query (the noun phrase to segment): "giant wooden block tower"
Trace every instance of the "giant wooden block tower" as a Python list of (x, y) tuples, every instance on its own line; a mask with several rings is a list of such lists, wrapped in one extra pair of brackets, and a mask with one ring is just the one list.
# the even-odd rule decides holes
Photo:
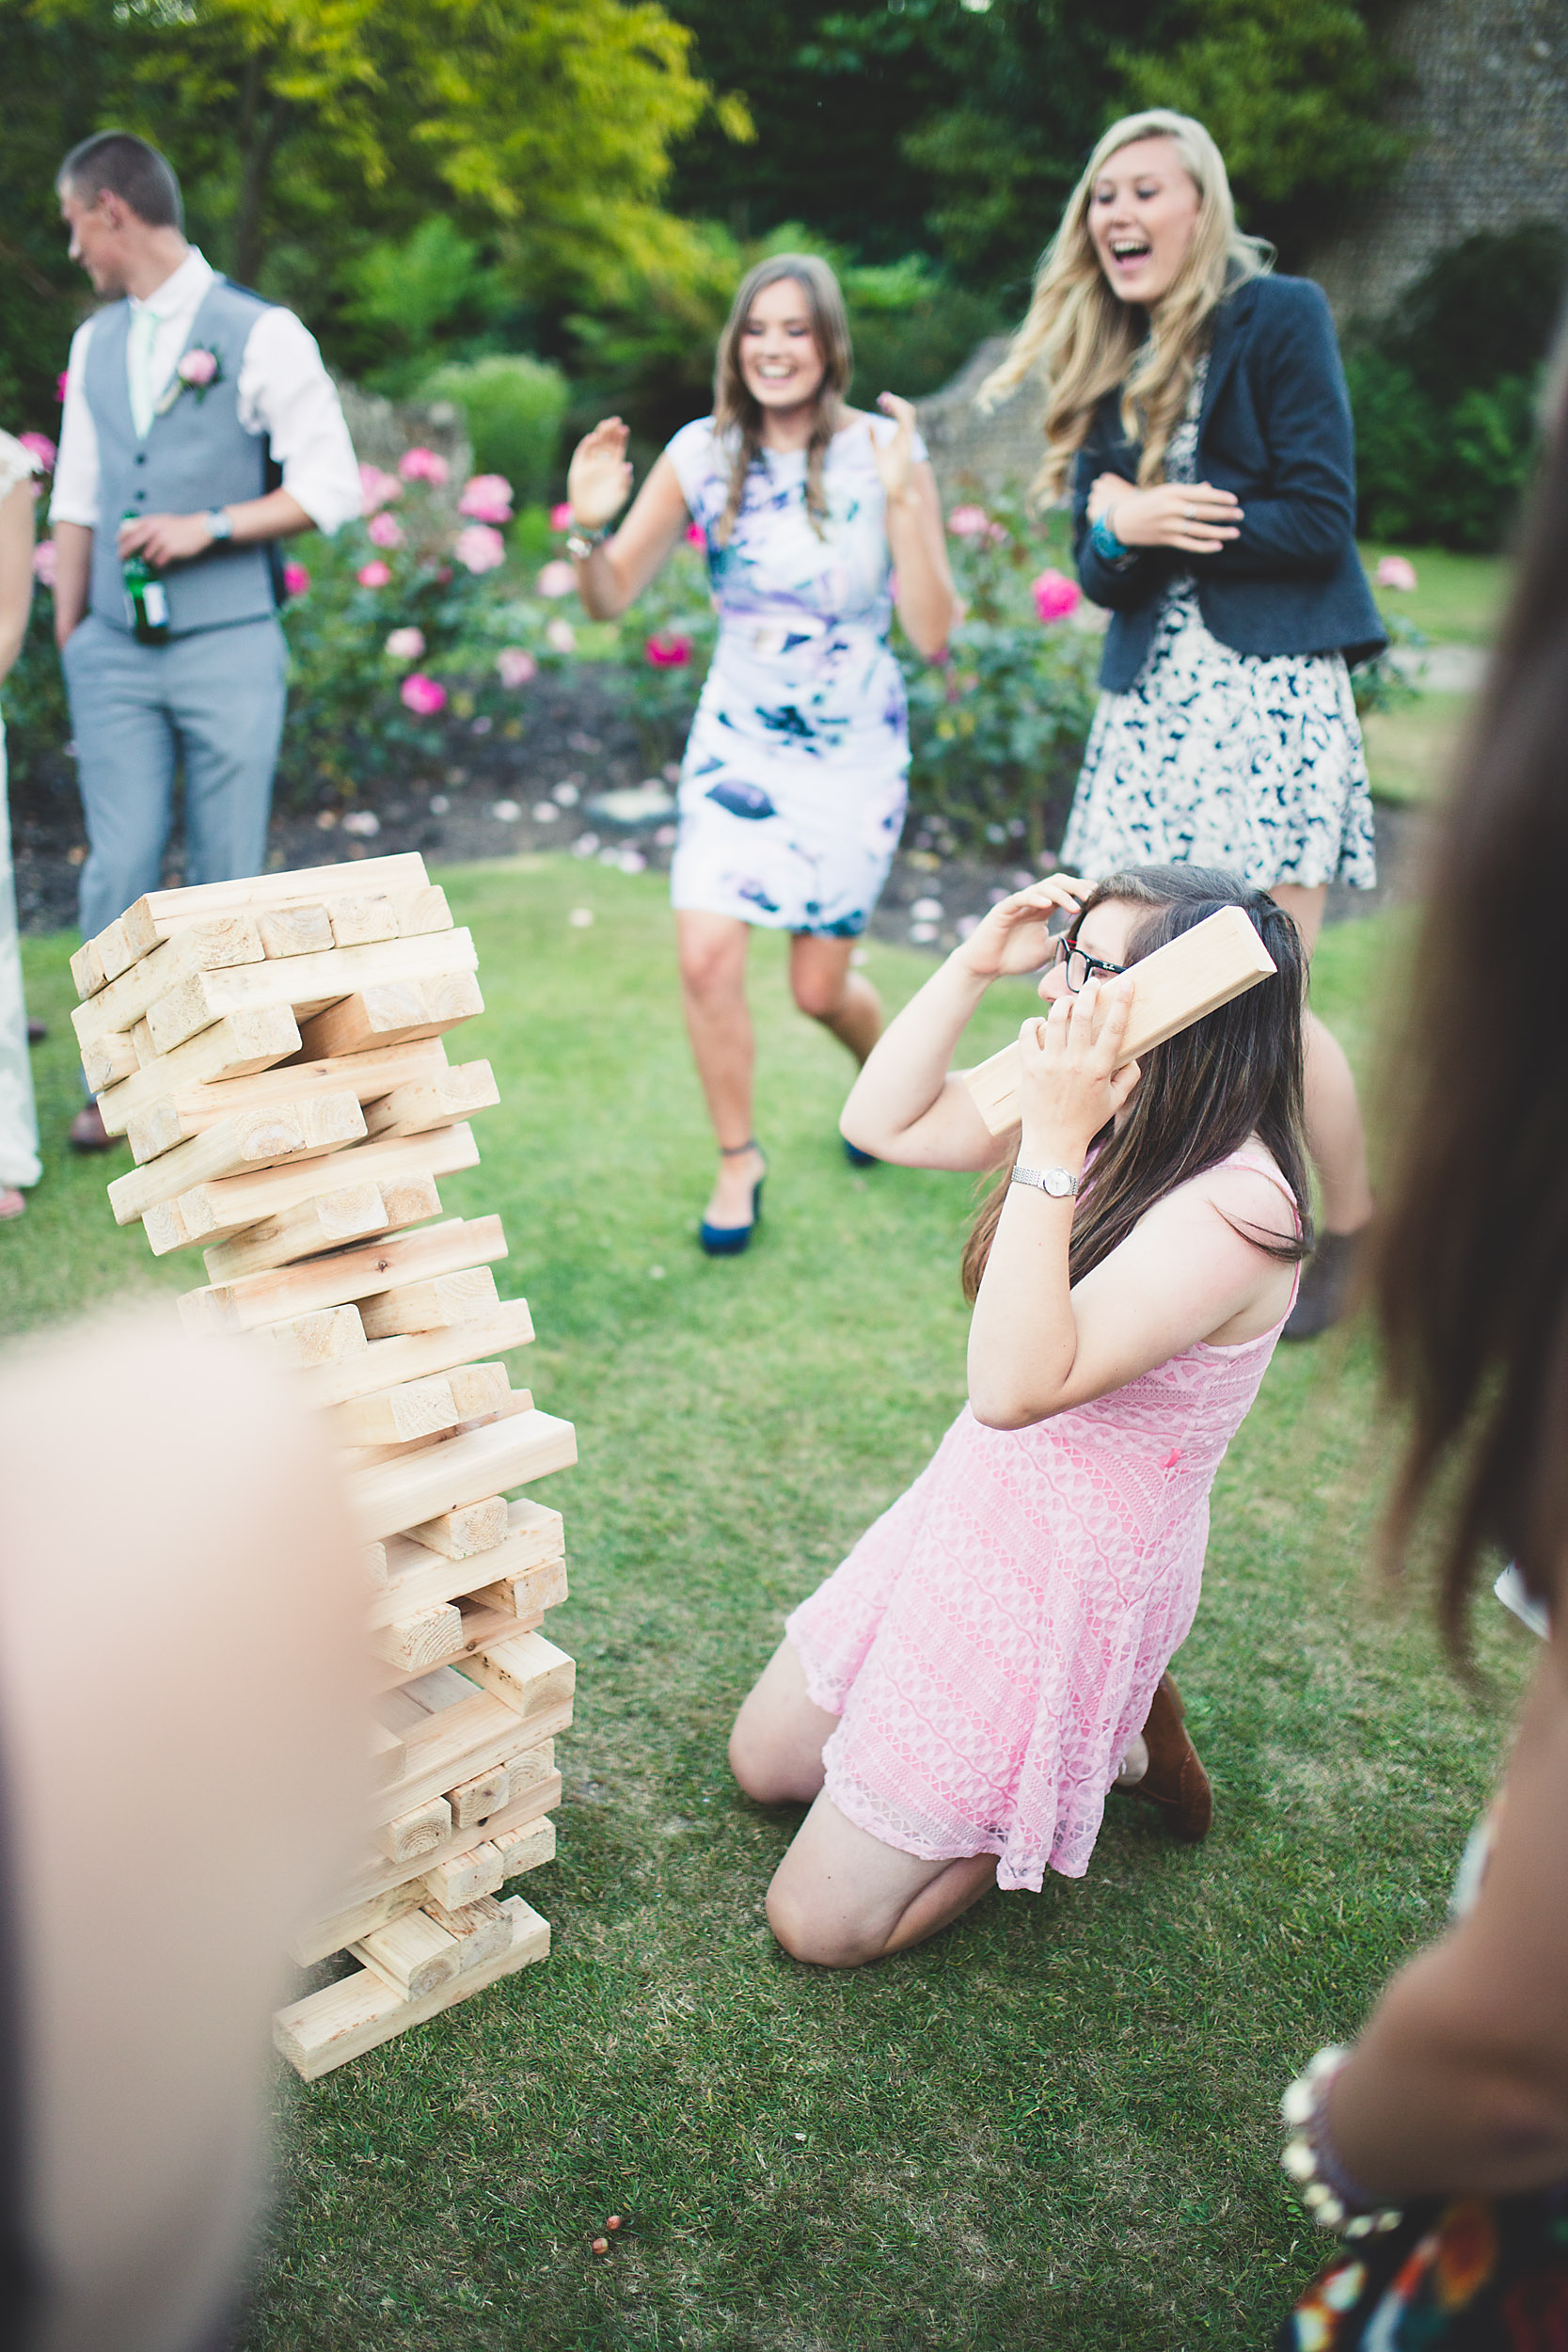
[(150, 895), (72, 958), (78, 1041), (108, 1130), (126, 1136), (136, 1165), (108, 1185), (118, 1222), (140, 1220), (155, 1254), (202, 1245), (208, 1281), (180, 1300), (191, 1333), (248, 1332), (288, 1364), (340, 1449), (367, 1578), (367, 1634), (374, 1658), (373, 1802), (363, 1851), (337, 1909), (297, 1948), (304, 1963), (345, 1952), (357, 1965), (277, 2014), (277, 2044), (303, 2075), (312, 2078), (547, 1953), (550, 1930), (519, 1895), (497, 1901), (501, 1885), (552, 1857), (559, 1788), (551, 1740), (571, 1723), (574, 1664), (537, 1629), (567, 1590), (560, 1514), (504, 1492), (577, 1459), (572, 1425), (537, 1409), (493, 1358), (533, 1338), (527, 1302), (499, 1299), (492, 1265), (506, 1253), (499, 1216), (441, 1219), (438, 1179), (478, 1162), (469, 1117), (499, 1099), (488, 1063), (449, 1064), (444, 1034), (482, 1009), (474, 947), (414, 854)]

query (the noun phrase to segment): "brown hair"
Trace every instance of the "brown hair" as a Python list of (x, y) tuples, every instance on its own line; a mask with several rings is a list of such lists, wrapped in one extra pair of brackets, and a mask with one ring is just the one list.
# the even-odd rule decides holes
[(148, 142), (128, 132), (112, 130), (89, 136), (73, 147), (60, 165), (55, 181), (56, 189), (78, 197), (90, 206), (105, 189), (117, 195), (147, 226), (183, 229), (182, 200), (177, 177), (166, 158)]
[[(1295, 923), (1273, 899), (1216, 869), (1187, 866), (1137, 867), (1098, 882), (1068, 933), (1070, 942), (1092, 908), (1111, 900), (1148, 910), (1131, 934), (1127, 958), (1132, 964), (1227, 905), (1242, 906), (1276, 963), (1276, 974), (1139, 1057), (1142, 1074), (1118, 1128), (1103, 1133), (1074, 1215), (1069, 1255), (1070, 1280), (1078, 1282), (1115, 1249), (1157, 1200), (1259, 1135), (1295, 1196), (1301, 1215), (1301, 1233), (1292, 1241), (1237, 1227), (1270, 1255), (1296, 1261), (1309, 1250), (1308, 1184), (1303, 1132), (1303, 1070), (1306, 964)], [(1009, 1160), (975, 1216), (961, 1262), (964, 1295), (974, 1302), (1011, 1177)]]
[(1373, 1277), (1391, 1399), (1410, 1411), (1410, 1429), (1384, 1534), (1389, 1564), (1404, 1558), (1417, 1518), (1455, 1470), (1459, 1486), (1439, 1563), (1439, 1620), (1452, 1656), (1466, 1660), (1468, 1598), (1489, 1547), (1515, 1559), (1529, 1591), (1549, 1603), (1559, 1591), (1568, 1522), (1568, 1027), (1564, 1018), (1562, 875), (1568, 868), (1568, 435), (1560, 368), (1554, 372), (1555, 429), (1534, 490), (1514, 587), (1435, 852), (1396, 1069), (1403, 1074), (1392, 1130), (1398, 1140)]
[[(1020, 385), (1037, 361), (1046, 373), (1045, 458), (1032, 490), (1045, 503), (1059, 497), (1101, 399), (1121, 386), (1121, 423), (1129, 442), (1141, 443), (1138, 483), (1159, 482), (1171, 436), (1184, 410), (1199, 357), (1209, 339), (1211, 315), (1227, 292), (1272, 265), (1272, 247), (1238, 230), (1224, 157), (1201, 122), (1167, 109), (1150, 109), (1118, 120), (1100, 139), (1039, 265), (1030, 307), (1005, 359), (981, 387), (980, 405), (987, 407)], [(1111, 157), (1126, 146), (1152, 137), (1169, 138), (1199, 196), (1199, 207), (1189, 247), (1171, 288), (1148, 314), (1119, 298), (1107, 281), (1087, 221), (1095, 184)]]
[(714, 387), (715, 432), (736, 437), (728, 499), (715, 533), (719, 545), (727, 545), (742, 504), (747, 476), (762, 452), (762, 410), (744, 382), (739, 355), (741, 335), (756, 296), (768, 286), (793, 278), (804, 292), (815, 344), (824, 366), (807, 453), (806, 508), (820, 536), (828, 509), (822, 482), (827, 451), (843, 420), (843, 402), (853, 373), (852, 347), (842, 293), (832, 270), (816, 256), (781, 253), (755, 265), (741, 282), (718, 345)]

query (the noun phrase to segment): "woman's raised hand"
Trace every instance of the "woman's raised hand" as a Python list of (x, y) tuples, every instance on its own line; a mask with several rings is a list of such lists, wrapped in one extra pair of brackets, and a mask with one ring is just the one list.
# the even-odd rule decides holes
[(1022, 1130), (1021, 1157), (1030, 1161), (1037, 1149), (1053, 1156), (1086, 1150), (1094, 1137), (1119, 1111), (1138, 1083), (1139, 1065), (1122, 1057), (1132, 995), (1132, 978), (1125, 975), (1104, 984), (1091, 978), (1078, 993), (1061, 996), (1052, 1005), (1048, 1018), (1032, 1017), (1023, 1023), (1020, 1038)]
[(1053, 916), (1063, 912), (1075, 916), (1091, 884), (1072, 876), (1056, 873), (995, 904), (956, 955), (976, 977), (987, 980), (1036, 971), (1050, 960), (1054, 948), (1048, 929)]
[(868, 422), (874, 461), (889, 501), (905, 497), (913, 481), (915, 410), (911, 403), (886, 390), (879, 396), (878, 406), (895, 421), (895, 431), (884, 439), (879, 437)]
[(567, 493), (576, 523), (586, 531), (598, 530), (614, 516), (630, 494), (634, 470), (626, 456), (629, 429), (619, 418), (601, 421), (578, 444), (572, 456), (567, 476)]
[(1205, 484), (1164, 484), (1141, 490), (1125, 484), (1116, 492), (1105, 492), (1103, 476), (1091, 492), (1090, 519), (1103, 517), (1116, 537), (1126, 547), (1167, 548), (1196, 555), (1212, 554), (1237, 536), (1243, 515), (1239, 501), (1231, 492)]

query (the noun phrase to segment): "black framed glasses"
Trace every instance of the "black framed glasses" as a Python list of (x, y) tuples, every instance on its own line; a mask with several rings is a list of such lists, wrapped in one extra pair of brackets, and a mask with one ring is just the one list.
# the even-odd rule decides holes
[(1081, 948), (1069, 935), (1064, 934), (1056, 943), (1055, 961), (1065, 966), (1068, 989), (1071, 993), (1079, 993), (1091, 977), (1117, 977), (1130, 969), (1097, 958)]

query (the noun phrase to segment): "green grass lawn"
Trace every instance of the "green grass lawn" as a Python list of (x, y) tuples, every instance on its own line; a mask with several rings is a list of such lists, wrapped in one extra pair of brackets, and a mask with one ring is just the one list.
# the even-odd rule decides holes
[[(756, 938), (761, 1132), (773, 1163), (761, 1240), (744, 1260), (705, 1263), (692, 1241), (711, 1159), (677, 1013), (670, 918), (659, 883), (563, 860), (474, 867), (442, 877), (478, 938), (487, 1012), (461, 1041), (496, 1063), (504, 1104), (482, 1121), (483, 1167), (441, 1186), (448, 1210), (500, 1210), (540, 1339), (516, 1363), (542, 1405), (577, 1422), (582, 1463), (537, 1490), (565, 1511), (574, 1593), (547, 1628), (579, 1661), (578, 1724), (564, 1741), (559, 1859), (524, 1887), (554, 1925), (553, 1959), (307, 2090), (280, 2084), (279, 2201), (243, 2341), (247, 2352), (946, 2351), (1164, 2352), (1259, 2346), (1323, 2252), (1276, 2169), (1278, 2092), (1319, 2042), (1351, 2033), (1387, 1970), (1441, 1926), (1450, 1872), (1498, 1758), (1530, 1642), (1488, 1602), (1481, 1648), (1497, 1687), (1483, 1705), (1455, 1688), (1424, 1625), (1377, 1591), (1367, 1564), (1382, 1445), (1366, 1337), (1282, 1352), (1217, 1484), (1203, 1607), (1178, 1668), (1218, 1799), (1210, 1842), (1182, 1851), (1132, 1807), (1114, 1803), (1087, 1879), (987, 1901), (934, 1945), (857, 1976), (811, 1972), (780, 1956), (764, 1925), (762, 1893), (797, 1818), (741, 1800), (723, 1764), (727, 1723), (794, 1604), (917, 1470), (962, 1398), (965, 1318), (955, 1270), (969, 1186), (942, 1176), (847, 1168), (834, 1132), (847, 1068), (834, 1045), (787, 1009), (780, 940)], [(0, 1297), (14, 1328), (126, 1290), (193, 1282), (195, 1263), (154, 1263), (102, 1200), (108, 1166), (61, 1158), (71, 1094), (65, 940), (25, 942), (30, 998), (55, 1026), (40, 1058), (49, 1170), (25, 1220), (0, 1230)], [(1360, 1058), (1399, 945), (1383, 917), (1330, 931), (1320, 954), (1317, 1000)], [(873, 945), (868, 969), (895, 1002), (929, 968), (914, 954)], [(1024, 998), (998, 991), (976, 1025), (977, 1053), (1012, 1033)], [(607, 2260), (589, 2242), (610, 2212), (628, 2217)]]
[(1368, 713), (1363, 722), (1370, 782), (1374, 799), (1402, 806), (1429, 803), (1442, 794), (1458, 756), (1473, 698), (1464, 693), (1426, 691), (1386, 711)]
[(1414, 563), (1418, 584), (1413, 593), (1378, 589), (1378, 600), (1386, 612), (1403, 615), (1434, 643), (1491, 644), (1511, 578), (1508, 558), (1461, 554), (1438, 548), (1415, 548), (1363, 544), (1359, 551), (1369, 578), (1374, 578), (1377, 562), (1386, 554), (1402, 554)]

